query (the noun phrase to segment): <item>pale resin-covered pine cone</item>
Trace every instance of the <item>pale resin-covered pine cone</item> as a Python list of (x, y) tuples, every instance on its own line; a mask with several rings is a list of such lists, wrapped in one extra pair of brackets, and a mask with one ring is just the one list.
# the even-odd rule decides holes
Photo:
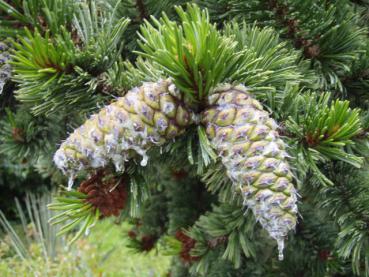
[(220, 156), (230, 178), (235, 186), (239, 187), (243, 195), (245, 205), (252, 210), (256, 218), (261, 224), (278, 243), (281, 260), (283, 256), (284, 238), (290, 230), (295, 228), (297, 217), (297, 193), (292, 183), (293, 177), (286, 159), (285, 143), (278, 136), (276, 123), (263, 108), (261, 104), (249, 94), (244, 86), (223, 85), (215, 90), (208, 100), (209, 108), (203, 113), (202, 122), (205, 126), (208, 137)]
[(75, 173), (84, 169), (102, 168), (112, 161), (119, 172), (124, 170), (124, 162), (138, 154), (142, 156), (141, 166), (146, 166), (148, 158), (146, 152), (151, 146), (159, 146), (184, 132), (185, 128), (193, 122), (193, 114), (186, 106), (182, 100), (182, 96), (173, 83), (169, 79), (156, 82), (148, 82), (139, 87), (132, 89), (123, 97), (118, 98), (115, 102), (103, 108), (99, 113), (94, 115), (72, 133), (54, 155), (54, 163), (73, 180)]

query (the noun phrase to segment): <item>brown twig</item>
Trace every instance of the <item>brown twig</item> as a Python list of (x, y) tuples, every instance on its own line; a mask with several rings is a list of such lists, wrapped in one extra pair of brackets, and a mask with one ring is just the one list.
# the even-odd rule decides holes
[(143, 1), (144, 0), (136, 0), (136, 6), (140, 14), (140, 19), (143, 20), (147, 18), (148, 18), (148, 16), (145, 5)]

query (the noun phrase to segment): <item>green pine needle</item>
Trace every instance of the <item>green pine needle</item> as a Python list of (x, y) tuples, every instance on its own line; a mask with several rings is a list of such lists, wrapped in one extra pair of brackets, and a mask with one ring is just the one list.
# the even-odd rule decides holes
[(48, 208), (51, 210), (60, 211), (60, 213), (51, 218), (50, 218), (49, 222), (51, 225), (64, 224), (60, 229), (56, 235), (61, 236), (78, 228), (78, 230), (73, 237), (69, 242), (69, 245), (73, 243), (84, 234), (88, 234), (89, 230), (95, 225), (100, 216), (99, 210), (94, 208), (90, 203), (86, 202), (86, 195), (77, 191), (65, 191), (63, 197), (55, 197), (55, 202), (48, 205)]

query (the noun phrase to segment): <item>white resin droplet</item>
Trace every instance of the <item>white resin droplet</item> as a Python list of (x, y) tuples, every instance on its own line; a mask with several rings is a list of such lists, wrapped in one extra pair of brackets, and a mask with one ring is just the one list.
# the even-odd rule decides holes
[(71, 191), (72, 187), (74, 183), (74, 176), (72, 173), (69, 177), (68, 181), (68, 185), (67, 190), (70, 191)]
[(283, 252), (284, 248), (284, 239), (280, 237), (280, 238), (277, 239), (278, 249), (279, 254), (278, 255), (279, 260), (282, 261), (284, 258)]
[(146, 166), (148, 162), (148, 157), (145, 153), (142, 157), (142, 160), (140, 164), (142, 166)]
[(115, 170), (118, 172), (124, 172), (125, 167), (124, 166), (124, 162), (120, 161), (114, 161), (113, 164), (114, 162)]

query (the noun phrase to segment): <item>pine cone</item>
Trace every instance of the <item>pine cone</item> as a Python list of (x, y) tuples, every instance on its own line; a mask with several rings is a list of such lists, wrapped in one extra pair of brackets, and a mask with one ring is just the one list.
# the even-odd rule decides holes
[(148, 158), (146, 152), (150, 147), (162, 145), (167, 141), (181, 134), (192, 121), (192, 113), (183, 103), (181, 94), (170, 80), (161, 80), (156, 83), (144, 83), (141, 87), (132, 89), (123, 97), (102, 109), (98, 114), (94, 115), (81, 126), (72, 133), (55, 154), (54, 159), (56, 165), (66, 174), (73, 177), (76, 172), (83, 169), (100, 168), (106, 166), (109, 161), (113, 162), (118, 170), (124, 170), (123, 163), (137, 154), (143, 157), (141, 165), (145, 166)]
[(100, 210), (101, 214), (106, 217), (113, 216), (119, 216), (120, 212), (125, 206), (128, 197), (126, 187), (123, 178), (118, 179), (114, 178), (109, 178), (107, 181), (103, 180), (104, 174), (102, 170), (97, 173), (88, 180), (82, 182), (79, 188), (79, 192), (89, 195), (86, 201), (96, 208)]
[(208, 99), (210, 108), (203, 113), (202, 121), (207, 127), (206, 131), (210, 140), (219, 154), (230, 178), (236, 187), (241, 189), (245, 205), (251, 208), (256, 218), (261, 224), (278, 243), (280, 251), (280, 258), (282, 258), (283, 240), (289, 230), (294, 229), (296, 224), (297, 204), (297, 194), (292, 183), (293, 177), (286, 159), (287, 155), (284, 142), (278, 136), (276, 123), (268, 114), (257, 100), (253, 99), (244, 86), (237, 86), (226, 85), (218, 88)]

